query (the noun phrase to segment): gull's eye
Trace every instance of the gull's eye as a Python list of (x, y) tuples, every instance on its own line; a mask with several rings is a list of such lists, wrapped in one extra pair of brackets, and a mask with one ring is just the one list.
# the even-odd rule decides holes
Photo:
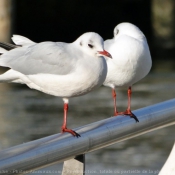
[(92, 44), (88, 44), (89, 47), (92, 48), (94, 47)]

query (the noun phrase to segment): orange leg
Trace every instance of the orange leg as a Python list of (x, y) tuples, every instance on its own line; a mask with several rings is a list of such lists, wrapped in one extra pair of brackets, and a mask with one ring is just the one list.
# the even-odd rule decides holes
[(70, 129), (67, 129), (67, 117), (68, 107), (68, 103), (64, 103), (64, 117), (63, 124), (61, 128), (62, 134), (64, 132), (68, 132), (72, 134), (72, 135), (78, 137), (76, 138), (81, 137), (79, 134), (74, 131)]
[(132, 91), (130, 86), (128, 89), (128, 106), (126, 112), (128, 115), (132, 115), (131, 108), (131, 97)]
[(128, 89), (128, 106), (125, 112), (121, 112), (117, 114), (127, 115), (131, 116), (130, 117), (135, 119), (136, 122), (140, 122), (139, 121), (135, 115), (131, 112), (131, 97), (132, 91), (130, 86)]
[(117, 110), (116, 103), (116, 94), (115, 89), (112, 89), (112, 95), (114, 103), (114, 116), (117, 116), (119, 114)]

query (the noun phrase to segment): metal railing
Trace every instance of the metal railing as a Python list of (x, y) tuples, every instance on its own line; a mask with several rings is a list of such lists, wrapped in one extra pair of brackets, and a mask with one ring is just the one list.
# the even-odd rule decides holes
[(125, 117), (122, 116), (112, 117), (84, 126), (75, 129), (75, 131), (79, 133), (82, 137), (76, 138), (68, 133), (61, 134), (57, 134), (50, 136), (37, 140), (26, 143), (4, 150), (0, 152), (0, 172), (5, 172), (2, 174), (22, 174), (26, 172), (26, 174), (29, 170), (33, 170), (59, 162), (61, 162), (73, 158), (77, 155), (84, 154), (107, 146), (125, 140), (141, 135), (151, 131), (175, 124), (175, 99), (167, 101), (147, 107), (133, 111), (133, 113), (139, 118), (139, 123), (136, 123), (135, 120), (127, 116)]

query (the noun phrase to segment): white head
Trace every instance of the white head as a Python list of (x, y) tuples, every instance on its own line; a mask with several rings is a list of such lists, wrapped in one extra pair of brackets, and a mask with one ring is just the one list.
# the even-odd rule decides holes
[(121, 23), (117, 25), (114, 29), (114, 37), (115, 39), (122, 35), (127, 35), (137, 39), (141, 39), (145, 38), (145, 36), (140, 29), (136, 26), (130, 23)]
[(92, 32), (87, 32), (89, 33), (85, 33), (78, 38), (74, 43), (76, 43), (78, 47), (82, 50), (87, 54), (91, 56), (99, 57), (100, 56), (106, 56), (112, 58), (110, 54), (106, 51), (104, 49), (104, 43), (103, 39), (99, 34)]

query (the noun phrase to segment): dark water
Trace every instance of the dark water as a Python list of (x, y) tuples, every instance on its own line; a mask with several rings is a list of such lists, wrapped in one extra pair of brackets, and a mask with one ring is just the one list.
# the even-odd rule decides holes
[[(34, 90), (30, 89), (24, 85), (12, 84), (0, 84), (0, 139), (0, 150), (16, 145), (60, 132), (60, 128), (62, 124), (63, 114), (63, 103), (61, 98), (50, 96)], [(157, 174), (166, 160), (173, 145), (175, 138), (174, 139), (175, 127), (171, 126), (166, 128), (151, 132), (146, 134), (93, 152), (86, 155), (86, 175), (95, 174), (97, 175), (102, 174), (124, 174), (122, 175), (136, 174), (140, 175), (145, 174)], [(153, 71), (145, 78), (133, 86), (132, 110), (136, 109), (174, 98), (175, 96), (175, 73), (172, 64), (166, 65), (162, 64), (158, 66), (155, 66)], [(111, 98), (111, 88), (102, 87), (84, 96), (71, 99), (70, 102), (68, 118), (68, 128), (74, 128), (110, 117), (113, 113), (113, 102)], [(117, 101), (120, 111), (125, 110), (127, 103), (127, 92), (125, 88), (117, 89)], [(53, 168), (61, 173), (62, 169), (62, 164), (58, 164), (50, 167), (44, 168), (44, 170), (53, 170)], [(37, 172), (31, 174), (45, 174)]]

